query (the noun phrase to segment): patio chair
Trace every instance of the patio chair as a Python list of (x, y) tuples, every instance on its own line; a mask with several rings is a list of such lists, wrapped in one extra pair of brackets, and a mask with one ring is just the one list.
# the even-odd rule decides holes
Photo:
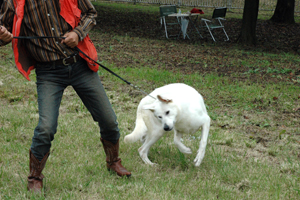
[(163, 5), (161, 6), (160, 7), (160, 20), (161, 26), (164, 26), (165, 33), (167, 38), (174, 36), (178, 37), (180, 33), (180, 31), (178, 34), (174, 35), (170, 35), (168, 34), (168, 30), (173, 29), (175, 29), (175, 25), (177, 29), (175, 30), (178, 30), (178, 27), (180, 27), (179, 19), (177, 18), (165, 18), (170, 14), (177, 13), (177, 9), (175, 5)]
[(219, 8), (215, 8), (213, 12), (212, 19), (210, 20), (202, 18), (201, 21), (205, 23), (205, 26), (201, 26), (205, 28), (207, 28), (211, 36), (215, 43), (216, 41), (212, 33), (213, 30), (218, 29), (222, 29), (226, 37), (226, 40), (224, 41), (229, 41), (229, 38), (225, 30), (224, 26), (221, 21), (222, 20), (227, 20), (225, 19), (227, 8), (225, 7), (221, 7)]

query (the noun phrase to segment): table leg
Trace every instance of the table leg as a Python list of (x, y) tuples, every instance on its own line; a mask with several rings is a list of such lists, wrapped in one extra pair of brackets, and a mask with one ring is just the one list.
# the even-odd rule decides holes
[(189, 20), (190, 20), (193, 27), (197, 32), (202, 40), (202, 38), (203, 38), (198, 29), (196, 26), (196, 22), (198, 18), (198, 15), (193, 21), (189, 16)]

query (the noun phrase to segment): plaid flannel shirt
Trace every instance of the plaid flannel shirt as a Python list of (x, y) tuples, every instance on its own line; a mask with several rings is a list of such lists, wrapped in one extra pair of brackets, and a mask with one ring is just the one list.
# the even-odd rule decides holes
[[(78, 0), (78, 7), (81, 11), (81, 20), (78, 26), (72, 30), (71, 26), (60, 16), (60, 0), (26, 0), (24, 11), (24, 16), (22, 28), (22, 36), (62, 36), (66, 33), (72, 31), (77, 33), (80, 41), (84, 39), (89, 31), (97, 24), (95, 19), (97, 15), (96, 10), (89, 0)], [(61, 59), (73, 54), (74, 50), (60, 43), (60, 39), (56, 38), (38, 39), (22, 40), (23, 44), (26, 48), (31, 56), (38, 62), (48, 62)], [(14, 0), (4, 1), (0, 12), (0, 24), (8, 29), (8, 31), (12, 32), (13, 20), (15, 13)], [(0, 40), (0, 47), (6, 44)]]

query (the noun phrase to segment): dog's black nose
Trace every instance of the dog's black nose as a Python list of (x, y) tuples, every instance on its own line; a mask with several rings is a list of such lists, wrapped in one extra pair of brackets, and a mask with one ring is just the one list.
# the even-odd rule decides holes
[(173, 130), (169, 127), (169, 126), (165, 124), (164, 126), (164, 130), (167, 131)]

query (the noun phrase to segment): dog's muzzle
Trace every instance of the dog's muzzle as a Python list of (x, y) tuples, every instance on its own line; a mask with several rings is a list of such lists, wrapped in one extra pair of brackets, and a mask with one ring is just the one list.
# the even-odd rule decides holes
[(167, 131), (171, 131), (173, 129), (171, 128), (166, 124), (164, 126), (164, 130)]

